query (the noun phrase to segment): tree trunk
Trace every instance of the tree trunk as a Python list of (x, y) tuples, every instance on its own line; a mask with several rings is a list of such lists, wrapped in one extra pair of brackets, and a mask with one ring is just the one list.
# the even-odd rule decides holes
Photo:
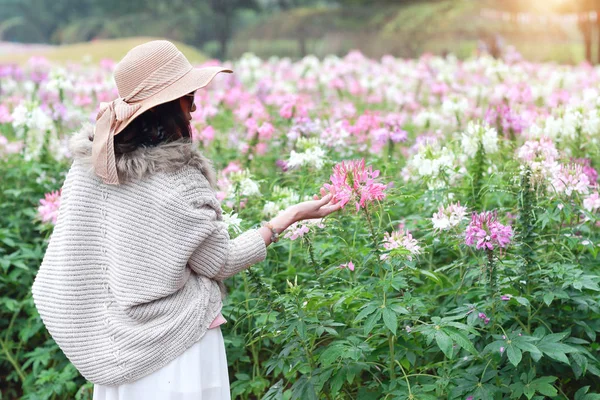
[(222, 14), (223, 24), (219, 32), (219, 36), (220, 50), (219, 59), (224, 61), (227, 56), (229, 37), (230, 38), (231, 25), (230, 23), (232, 15), (232, 10), (228, 9)]
[[(592, 33), (596, 36), (597, 40), (596, 46), (597, 44), (596, 64), (600, 64), (600, 21), (597, 19), (596, 21), (590, 22), (591, 27), (590, 28), (590, 37), (592, 37)], [(590, 41), (590, 48), (592, 44)], [(591, 49), (590, 52), (591, 53)], [(591, 58), (591, 54), (590, 55)]]
[(585, 50), (585, 57), (586, 61), (592, 64), (592, 28), (591, 21), (584, 20), (579, 23), (579, 27), (583, 35)]
[(298, 41), (299, 47), (300, 57), (303, 58), (305, 57), (307, 53), (306, 44), (306, 30), (304, 26), (305, 25), (301, 23), (297, 32), (298, 36)]

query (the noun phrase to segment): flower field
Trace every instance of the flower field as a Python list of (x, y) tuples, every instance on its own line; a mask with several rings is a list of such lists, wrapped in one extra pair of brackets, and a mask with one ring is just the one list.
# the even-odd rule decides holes
[[(373, 61), (354, 51), (345, 57), (261, 60), (249, 54), (230, 64), (235, 74), (218, 76), (207, 90), (198, 90), (193, 122), (194, 140), (219, 170), (217, 193), (232, 237), (317, 193), (331, 193), (344, 209), (322, 220), (302, 221), (291, 226), (280, 241), (269, 247), (267, 260), (226, 281), (230, 293), (222, 312), (229, 321), (223, 326), (234, 399), (600, 399), (600, 258), (600, 200), (597, 169), (600, 165), (600, 68), (528, 63), (512, 52), (503, 61), (485, 57), (463, 61), (425, 55), (413, 61), (388, 57)], [(94, 121), (99, 103), (118, 97), (111, 75), (115, 63), (106, 59), (98, 65), (54, 65), (35, 57), (23, 67), (0, 66), (0, 255), (1, 399), (91, 399), (91, 386), (67, 360), (43, 327), (29, 293), (60, 206), (60, 187), (71, 162), (67, 140), (82, 124)]]

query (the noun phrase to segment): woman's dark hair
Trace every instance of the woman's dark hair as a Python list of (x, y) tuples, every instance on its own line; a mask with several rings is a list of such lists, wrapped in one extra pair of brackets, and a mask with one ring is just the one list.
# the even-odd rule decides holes
[(153, 111), (149, 110), (134, 119), (130, 124), (114, 137), (114, 150), (116, 155), (127, 153), (133, 151), (142, 146), (148, 147), (155, 146), (160, 143), (173, 141), (183, 138), (191, 138), (191, 127), (180, 105), (179, 98), (175, 100), (155, 106)]

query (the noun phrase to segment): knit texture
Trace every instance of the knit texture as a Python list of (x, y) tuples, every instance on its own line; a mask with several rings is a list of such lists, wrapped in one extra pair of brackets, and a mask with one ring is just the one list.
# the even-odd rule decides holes
[(186, 140), (137, 150), (121, 158), (117, 163), (121, 185), (106, 185), (93, 172), (90, 136), (92, 132), (89, 126), (72, 136), (69, 147), (74, 158), (63, 185), (59, 214), (44, 257), (32, 287), (34, 303), (47, 329), (63, 352), (84, 377), (95, 384), (116, 385), (134, 381), (161, 368), (200, 340), (222, 307), (223, 287), (221, 281), (266, 258), (266, 246), (258, 230), (249, 230), (231, 241), (214, 190), (214, 174), (211, 164)]

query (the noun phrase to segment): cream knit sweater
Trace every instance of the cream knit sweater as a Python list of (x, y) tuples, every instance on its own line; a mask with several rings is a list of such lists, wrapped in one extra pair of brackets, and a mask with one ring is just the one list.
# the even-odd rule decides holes
[(212, 165), (189, 142), (181, 141), (140, 149), (118, 159), (117, 165), (121, 186), (106, 185), (92, 172), (90, 136), (94, 130), (87, 126), (71, 138), (69, 146), (74, 159), (63, 186), (58, 219), (32, 288), (33, 299), (46, 328), (64, 353), (84, 377), (95, 384), (116, 385), (136, 380), (161, 368), (200, 340), (221, 309), (224, 293), (221, 281), (266, 258), (266, 245), (257, 230), (249, 230), (230, 241), (213, 188), (215, 181)]

